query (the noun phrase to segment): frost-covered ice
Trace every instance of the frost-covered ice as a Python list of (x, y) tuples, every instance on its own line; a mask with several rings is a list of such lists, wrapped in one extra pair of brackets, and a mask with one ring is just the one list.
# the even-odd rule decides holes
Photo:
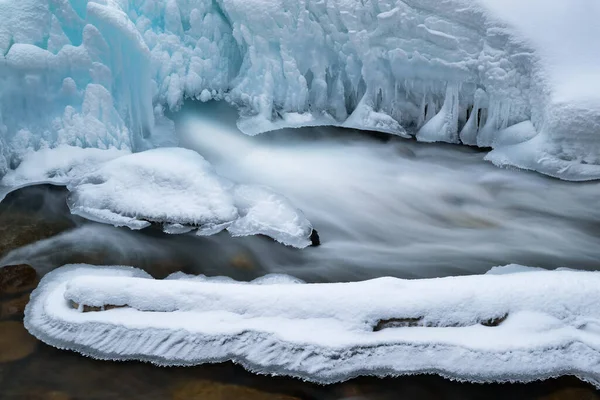
[(124, 156), (108, 162), (91, 172), (71, 181), (68, 186), (70, 193), (68, 203), (72, 213), (100, 222), (137, 229), (146, 228), (151, 222), (163, 224), (166, 233), (184, 233), (196, 228), (199, 235), (212, 235), (226, 229), (234, 236), (245, 236), (259, 234), (267, 235), (284, 244), (302, 248), (311, 244), (312, 226), (300, 210), (296, 209), (286, 198), (263, 186), (239, 185), (219, 176), (208, 162), (196, 152), (180, 148), (160, 148)]
[[(239, 128), (250, 134), (286, 127), (333, 125), (380, 131), (404, 136), (415, 135), (419, 140), (456, 142), (496, 148), (489, 158), (497, 164), (533, 169), (566, 179), (583, 180), (600, 178), (600, 53), (593, 50), (600, 35), (600, 6), (596, 0), (519, 1), (515, 0), (382, 0), (366, 2), (338, 0), (144, 0), (29, 0), (0, 2), (0, 174), (16, 164), (27, 149), (64, 144), (88, 147), (140, 150), (173, 127), (164, 115), (166, 110), (177, 110), (186, 98), (229, 101), (240, 109)], [(506, 131), (516, 124), (520, 129)]]
[(95, 148), (84, 148), (62, 145), (52, 149), (47, 148), (25, 154), (18, 168), (7, 173), (0, 182), (0, 201), (9, 193), (20, 188), (33, 185), (43, 184), (66, 185), (74, 179), (98, 168), (101, 164), (130, 153), (128, 151), (112, 148), (104, 150)]
[(98, 267), (72, 264), (56, 270), (44, 277), (26, 309), (25, 323), (28, 330), (46, 343), (102, 359), (138, 359), (162, 365), (187, 365), (232, 360), (255, 372), (291, 375), (322, 383), (330, 383), (362, 375), (396, 375), (422, 373), (437, 373), (451, 378), (476, 382), (509, 381), (523, 382), (570, 374), (599, 385), (600, 331), (600, 273), (592, 272), (526, 270), (514, 265), (505, 273), (419, 280), (383, 278), (355, 283), (306, 284), (279, 276), (266, 277), (266, 282), (243, 283), (177, 275), (161, 282), (132, 267)]

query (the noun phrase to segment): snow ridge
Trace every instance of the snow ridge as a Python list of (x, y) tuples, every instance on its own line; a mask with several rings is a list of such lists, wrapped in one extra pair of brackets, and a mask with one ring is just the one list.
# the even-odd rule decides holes
[(597, 272), (528, 270), (524, 267), (512, 266), (506, 273), (496, 270), (490, 275), (414, 280), (383, 278), (357, 283), (323, 284), (304, 284), (280, 278), (250, 284), (188, 277), (180, 274), (164, 281), (156, 281), (140, 270), (129, 267), (104, 267), (73, 265), (60, 268), (45, 276), (26, 309), (25, 325), (30, 332), (48, 344), (101, 359), (122, 360), (136, 359), (163, 365), (187, 365), (232, 360), (257, 373), (294, 376), (320, 383), (331, 383), (362, 375), (382, 376), (427, 373), (435, 373), (454, 379), (476, 382), (524, 382), (571, 374), (599, 386), (598, 353), (599, 302), (597, 288), (600, 276)]

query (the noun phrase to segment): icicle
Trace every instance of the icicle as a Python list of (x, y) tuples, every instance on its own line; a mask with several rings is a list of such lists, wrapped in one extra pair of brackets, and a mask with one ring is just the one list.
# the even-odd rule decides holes
[(419, 141), (430, 142), (435, 142), (440, 141), (452, 143), (458, 143), (458, 120), (459, 102), (458, 97), (459, 93), (458, 86), (452, 83), (447, 84), (445, 100), (441, 110), (418, 131), (417, 138)]
[(474, 105), (470, 115), (465, 125), (461, 131), (459, 136), (461, 141), (465, 144), (470, 145), (477, 145), (477, 135), (479, 127), (479, 124), (482, 112), (481, 111), (482, 107), (484, 106), (487, 99), (487, 94), (481, 89), (477, 89), (474, 96)]
[(477, 145), (480, 147), (492, 147), (498, 132), (502, 129), (503, 122), (502, 109), (502, 104), (495, 99), (491, 99), (489, 103), (490, 105), (488, 109), (489, 114), (488, 114), (484, 124), (482, 118), (481, 127), (477, 136)]

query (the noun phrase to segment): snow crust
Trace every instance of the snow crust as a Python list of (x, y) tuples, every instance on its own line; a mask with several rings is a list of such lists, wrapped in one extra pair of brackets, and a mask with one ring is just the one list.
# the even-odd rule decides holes
[(355, 283), (305, 284), (279, 278), (267, 284), (213, 281), (204, 277), (197, 279), (179, 273), (164, 281), (153, 279), (141, 271), (130, 267), (95, 267), (83, 265), (69, 265), (49, 273), (34, 292), (25, 313), (25, 325), (31, 333), (46, 343), (101, 359), (142, 360), (161, 365), (187, 365), (232, 360), (255, 372), (290, 375), (321, 383), (341, 381), (359, 375), (391, 375), (435, 373), (455, 379), (477, 382), (508, 381), (524, 382), (572, 373), (599, 386), (600, 315), (598, 287), (600, 274), (596, 272), (524, 270), (515, 266), (505, 273), (420, 280), (385, 278)]
[(70, 182), (68, 188), (71, 192), (67, 201), (72, 213), (100, 222), (137, 229), (149, 226), (151, 222), (163, 224), (166, 233), (183, 233), (196, 228), (199, 235), (212, 235), (226, 229), (234, 236), (243, 236), (263, 234), (287, 245), (303, 248), (309, 246), (312, 226), (300, 210), (296, 209), (286, 198), (263, 186), (238, 185), (218, 175), (207, 161), (195, 151), (179, 148), (159, 148), (129, 155), (107, 162), (92, 172)]
[(120, 226), (125, 226), (135, 230), (145, 228), (154, 223), (161, 224), (165, 233), (182, 234), (195, 230), (198, 235), (206, 236), (215, 234), (226, 229), (234, 236), (266, 235), (286, 245), (303, 248), (311, 244), (312, 225), (300, 210), (294, 207), (288, 199), (264, 186), (237, 184), (219, 176), (205, 159), (196, 152), (181, 148), (159, 148), (132, 154), (124, 150), (85, 148), (60, 146), (53, 149), (45, 149), (27, 154), (18, 168), (6, 174), (0, 182), (0, 201), (7, 194), (21, 187), (45, 183), (67, 186), (70, 192), (67, 202), (72, 213), (94, 221)]
[(22, 187), (41, 184), (51, 184), (65, 186), (74, 179), (96, 169), (101, 164), (130, 153), (125, 150), (120, 150), (113, 148), (105, 150), (94, 148), (84, 148), (62, 145), (52, 149), (46, 148), (35, 152), (31, 151), (24, 156), (22, 161), (17, 169), (9, 171), (0, 182), (0, 202), (9, 193)]
[[(166, 0), (1, 0), (0, 11), (0, 174), (17, 165), (27, 150), (65, 144), (88, 147), (142, 150), (173, 126), (164, 116), (165, 110), (177, 110), (186, 98), (229, 101), (240, 109), (239, 128), (250, 135), (284, 127), (335, 125), (380, 131), (403, 136), (414, 135), (422, 141), (443, 141), (497, 148), (490, 158), (495, 164), (533, 169), (565, 179), (584, 180), (600, 178), (600, 89), (600, 56), (595, 51), (600, 7), (595, 0), (520, 1), (514, 0), (383, 0), (364, 2), (341, 0)], [(527, 129), (508, 130), (522, 123), (530, 124)], [(512, 143), (504, 146), (506, 135)]]

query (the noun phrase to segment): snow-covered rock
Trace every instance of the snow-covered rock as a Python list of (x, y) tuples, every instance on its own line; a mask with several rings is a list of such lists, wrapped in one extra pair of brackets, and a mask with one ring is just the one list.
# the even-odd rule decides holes
[(71, 193), (67, 201), (72, 213), (100, 222), (137, 229), (141, 229), (158, 222), (167, 233), (184, 233), (197, 228), (198, 235), (212, 235), (226, 229), (234, 236), (243, 236), (263, 234), (287, 245), (302, 248), (311, 245), (312, 226), (305, 216), (284, 197), (263, 186), (239, 185), (219, 176), (208, 162), (196, 152), (181, 148), (160, 148), (132, 154), (106, 162), (93, 171), (72, 180), (67, 186)]
[[(600, 6), (596, 0), (558, 0), (549, 5), (545, 0), (377, 0), (371, 1), (315, 0), (0, 0), (0, 173), (17, 164), (25, 149), (68, 144), (84, 147), (144, 149), (164, 120), (164, 109), (177, 110), (185, 98), (226, 100), (240, 107), (239, 127), (250, 135), (287, 126), (335, 125), (386, 132), (403, 136), (414, 135), (422, 141), (445, 141), (497, 147), (499, 151), (489, 157), (497, 164), (529, 168), (566, 179), (584, 180), (600, 178), (600, 53), (593, 51), (600, 33)], [(516, 139), (507, 128), (525, 122), (533, 127)], [(509, 134), (512, 144), (504, 145), (504, 136)]]
[(47, 274), (33, 294), (25, 312), (25, 325), (32, 334), (48, 344), (101, 359), (123, 360), (136, 359), (163, 365), (191, 365), (232, 360), (255, 372), (295, 376), (321, 383), (331, 383), (362, 375), (393, 375), (435, 373), (455, 379), (476, 382), (532, 381), (570, 373), (599, 386), (600, 328), (600, 272), (527, 270), (519, 265), (497, 270), (492, 274), (419, 280), (384, 278), (355, 283), (307, 284), (277, 276), (251, 283), (195, 278), (179, 273), (166, 280), (155, 280), (141, 270), (129, 267), (106, 267), (70, 265)]
[(234, 236), (266, 235), (286, 245), (303, 248), (312, 244), (312, 226), (301, 211), (292, 205), (288, 199), (264, 186), (237, 184), (219, 176), (208, 162), (196, 152), (181, 148), (159, 148), (131, 154), (127, 151), (114, 149), (82, 148), (64, 145), (51, 149), (44, 149), (26, 154), (18, 168), (7, 173), (0, 182), (0, 201), (9, 193), (22, 187), (40, 184), (66, 185), (70, 192), (67, 202), (72, 213), (94, 221), (136, 229), (143, 229), (154, 223), (161, 224), (165, 233), (180, 234), (196, 230), (197, 234), (203, 236), (212, 235), (226, 229)]

